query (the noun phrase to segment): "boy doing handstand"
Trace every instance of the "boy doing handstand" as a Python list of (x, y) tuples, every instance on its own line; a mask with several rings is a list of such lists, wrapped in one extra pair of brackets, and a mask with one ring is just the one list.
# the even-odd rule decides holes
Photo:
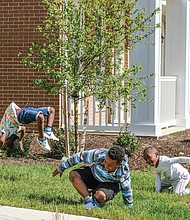
[[(55, 109), (52, 107), (43, 107), (35, 108), (26, 106), (23, 108), (18, 107), (13, 101), (8, 107), (5, 112), (1, 121), (0, 130), (1, 128), (1, 134), (0, 142), (5, 143), (5, 139), (13, 134), (15, 134), (20, 130), (22, 131), (24, 128), (23, 124), (29, 124), (36, 121), (37, 123), (37, 128), (39, 133), (39, 137), (37, 137), (37, 141), (40, 146), (44, 150), (50, 151), (52, 149), (50, 147), (47, 139), (50, 139), (58, 141), (60, 140), (53, 134), (52, 127), (54, 119), (55, 113)], [(45, 129), (44, 128), (45, 118), (47, 118), (47, 123)]]

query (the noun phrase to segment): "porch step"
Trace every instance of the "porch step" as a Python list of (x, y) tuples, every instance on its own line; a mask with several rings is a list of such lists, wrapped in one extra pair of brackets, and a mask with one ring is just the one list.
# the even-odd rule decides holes
[(183, 131), (188, 129), (186, 127), (182, 127), (172, 126), (171, 127), (167, 127), (162, 129), (161, 131), (161, 135), (160, 136), (168, 135), (173, 133)]

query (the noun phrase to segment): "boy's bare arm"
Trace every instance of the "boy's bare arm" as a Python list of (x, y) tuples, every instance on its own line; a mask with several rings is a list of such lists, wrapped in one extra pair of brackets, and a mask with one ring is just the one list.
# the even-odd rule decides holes
[(24, 150), (23, 146), (23, 142), (22, 141), (24, 136), (26, 132), (26, 127), (24, 126), (19, 126), (19, 128), (18, 132), (20, 132), (19, 142), (19, 146), (22, 151)]
[(6, 134), (5, 133), (1, 133), (0, 142), (0, 148), (5, 144), (6, 136)]
[(19, 141), (22, 141), (24, 136), (26, 132), (26, 127), (24, 126), (19, 126), (19, 128), (18, 132), (20, 132), (20, 136)]

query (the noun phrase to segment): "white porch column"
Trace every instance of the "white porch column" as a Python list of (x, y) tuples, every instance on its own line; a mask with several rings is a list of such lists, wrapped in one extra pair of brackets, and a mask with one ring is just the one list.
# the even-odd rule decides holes
[[(153, 83), (156, 87), (150, 90), (148, 94), (148, 98), (153, 98), (154, 101), (150, 103), (139, 103), (141, 102), (136, 103), (136, 109), (132, 111), (130, 129), (133, 132), (137, 135), (150, 136), (159, 136), (161, 133), (161, 129), (159, 124), (160, 104), (160, 86), (159, 82), (161, 67), (161, 28), (157, 28), (154, 34), (153, 34), (147, 39), (145, 39), (143, 43), (138, 43), (134, 51), (130, 51), (130, 66), (135, 62), (139, 65), (143, 66), (144, 70), (140, 74), (145, 75), (155, 72), (155, 76), (148, 79), (146, 84), (150, 87)], [(138, 8), (147, 7), (147, 14), (151, 14), (158, 6), (161, 10), (161, 0), (142, 0), (138, 2)], [(161, 23), (161, 13), (157, 13), (155, 17), (152, 20), (152, 24), (154, 27), (156, 23)], [(155, 45), (150, 44), (154, 41)]]
[(190, 0), (167, 0), (166, 5), (166, 75), (173, 75), (177, 76), (177, 82), (176, 115), (176, 125), (186, 127), (186, 128), (190, 126), (190, 113), (189, 115), (190, 109)]

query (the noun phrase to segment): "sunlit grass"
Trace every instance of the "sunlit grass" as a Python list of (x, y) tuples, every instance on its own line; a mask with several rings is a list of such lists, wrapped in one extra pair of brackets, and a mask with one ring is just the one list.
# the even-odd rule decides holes
[(69, 181), (68, 176), (70, 169), (64, 172), (61, 178), (57, 176), (53, 178), (52, 173), (55, 167), (48, 165), (27, 165), (23, 166), (7, 165), (2, 165), (0, 168), (0, 205), (12, 206), (50, 211), (53, 212), (62, 212), (77, 215), (90, 216), (107, 219), (128, 220), (126, 219), (135, 220), (161, 220), (177, 220), (190, 219), (190, 195), (185, 196), (181, 196), (168, 193), (154, 193), (154, 177), (151, 171), (143, 172), (137, 171), (131, 173), (134, 197), (134, 207), (131, 209), (127, 208), (123, 203), (122, 197), (120, 192), (112, 201), (106, 203), (101, 209), (86, 210), (84, 207), (83, 200), (79, 194), (74, 189)]

